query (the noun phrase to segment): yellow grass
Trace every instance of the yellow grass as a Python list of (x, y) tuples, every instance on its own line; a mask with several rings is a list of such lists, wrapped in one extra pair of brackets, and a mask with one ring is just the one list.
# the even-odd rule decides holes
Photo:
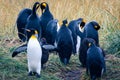
[[(32, 8), (33, 4), (37, 1), (41, 2), (45, 1), (49, 4), (50, 10), (53, 14), (55, 18), (56, 18), (60, 21), (61, 21), (66, 18), (69, 20), (67, 21), (73, 20), (71, 19), (76, 19), (80, 17), (84, 18), (87, 21), (95, 20), (99, 22), (102, 27), (105, 28), (111, 26), (120, 28), (120, 26), (116, 24), (120, 23), (120, 0), (0, 0), (0, 36), (16, 36), (17, 31), (15, 31), (15, 34), (12, 34), (17, 17), (20, 11), (24, 8)], [(39, 11), (38, 10), (38, 14), (41, 15), (41, 12)], [(103, 34), (103, 31), (102, 33), (99, 34)]]

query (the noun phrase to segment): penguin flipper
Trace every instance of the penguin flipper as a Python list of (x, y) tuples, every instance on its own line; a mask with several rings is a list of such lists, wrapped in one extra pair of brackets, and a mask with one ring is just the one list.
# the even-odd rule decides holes
[(42, 47), (47, 50), (52, 51), (57, 51), (57, 48), (55, 46), (48, 44), (47, 45), (43, 45)]
[(12, 54), (12, 57), (14, 57), (18, 54), (27, 50), (27, 44), (24, 44), (20, 46), (15, 49)]

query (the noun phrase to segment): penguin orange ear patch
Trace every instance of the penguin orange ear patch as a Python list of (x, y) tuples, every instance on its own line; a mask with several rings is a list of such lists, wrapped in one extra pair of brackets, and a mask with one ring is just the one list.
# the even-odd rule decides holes
[(68, 23), (65, 25), (68, 26)]
[(82, 22), (86, 23), (85, 19), (83, 19)]
[(96, 29), (99, 27), (95, 26), (93, 27)]
[(91, 43), (88, 43), (89, 48), (91, 45)]
[(100, 29), (100, 26), (94, 26), (95, 29), (98, 30)]
[(43, 3), (42, 6), (46, 7), (46, 3)]
[(60, 27), (62, 24), (62, 22), (59, 22)]

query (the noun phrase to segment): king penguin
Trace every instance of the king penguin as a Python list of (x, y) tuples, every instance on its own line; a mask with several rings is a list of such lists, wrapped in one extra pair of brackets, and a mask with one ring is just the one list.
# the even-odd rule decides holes
[(87, 74), (90, 73), (91, 80), (96, 80), (96, 78), (101, 78), (104, 72), (105, 74), (106, 70), (106, 66), (103, 54), (103, 50), (95, 44), (95, 40), (90, 38), (88, 38), (88, 43), (89, 49), (88, 47), (87, 53), (86, 66), (87, 64), (86, 72)]
[(42, 29), (42, 37), (46, 38), (46, 29), (48, 22), (54, 19), (53, 15), (52, 14), (49, 9), (49, 5), (45, 2), (42, 2), (40, 5), (42, 13), (42, 15), (40, 17), (40, 22)]
[(56, 19), (49, 21), (46, 27), (46, 39), (48, 44), (54, 45), (57, 34), (58, 22), (58, 20)]
[[(37, 30), (38, 32), (38, 38), (40, 41), (41, 35), (41, 28), (39, 18), (36, 12), (39, 7), (40, 7), (40, 3), (39, 2), (35, 2), (35, 4), (33, 6), (31, 15), (28, 17), (27, 22), (25, 29), (31, 29), (32, 28)], [(28, 41), (31, 35), (25, 30), (25, 32), (27, 36), (27, 41)]]
[(28, 42), (27, 47), (27, 53), (28, 67), (29, 72), (28, 75), (31, 76), (34, 74), (37, 75), (35, 76), (39, 78), (40, 77), (41, 65), (42, 51), (40, 44), (37, 38), (38, 36), (38, 31), (36, 30), (29, 30), (29, 33), (30, 31), (32, 35), (31, 36)]
[(66, 24), (67, 24), (67, 20), (63, 20), (63, 23), (58, 32), (57, 35), (56, 44), (57, 42), (57, 50), (59, 55), (60, 61), (66, 65), (69, 63), (70, 58), (72, 54), (73, 46), (74, 43), (73, 42), (72, 33), (69, 29)]
[(27, 23), (27, 19), (30, 15), (32, 12), (32, 10), (28, 8), (24, 8), (26, 9), (21, 10), (18, 15), (16, 22), (17, 26), (18, 34), (19, 39), (24, 42), (26, 41), (26, 34), (24, 33), (25, 31), (24, 30), (25, 26)]
[[(82, 33), (80, 31), (80, 28), (83, 28), (85, 24), (85, 22), (83, 18), (81, 18), (74, 20), (70, 21), (69, 25), (68, 26), (69, 29), (71, 30), (74, 44), (74, 49), (76, 50), (73, 50), (73, 52), (74, 54), (79, 52), (80, 40), (80, 38), (82, 38), (81, 34), (82, 36)], [(78, 32), (80, 32), (81, 33), (79, 36)]]

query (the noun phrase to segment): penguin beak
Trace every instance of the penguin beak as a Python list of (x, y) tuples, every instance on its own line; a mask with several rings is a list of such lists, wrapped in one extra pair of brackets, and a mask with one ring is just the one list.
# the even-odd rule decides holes
[(37, 4), (36, 8), (37, 10), (40, 6), (40, 4)]
[(30, 32), (32, 31), (28, 29), (24, 29), (28, 32)]

